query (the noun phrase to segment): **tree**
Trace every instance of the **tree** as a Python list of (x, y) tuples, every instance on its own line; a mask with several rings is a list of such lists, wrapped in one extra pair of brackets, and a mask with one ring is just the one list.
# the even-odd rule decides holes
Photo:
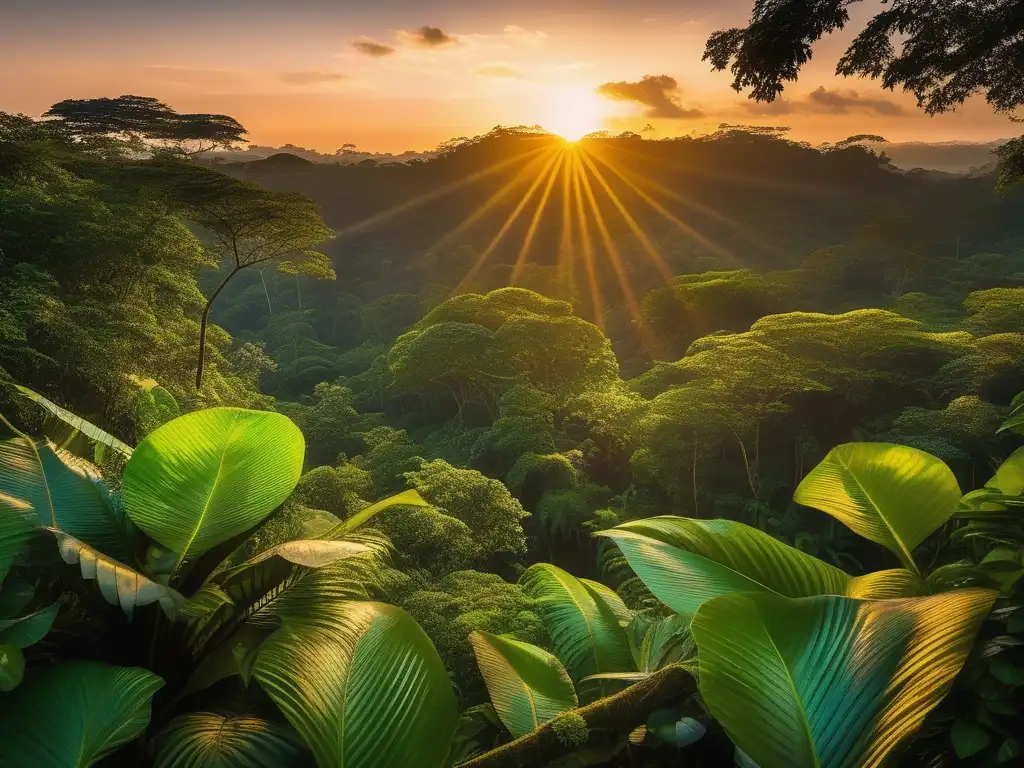
[(445, 322), (419, 330), (413, 330), (401, 336), (392, 348), (386, 361), (399, 387), (405, 391), (427, 395), (440, 392), (450, 394), (456, 404), (460, 421), (467, 403), (476, 396), (490, 409), (492, 398), (491, 390), (502, 369), (502, 361), (495, 353), (493, 332), (479, 325), (454, 322)]
[(500, 561), (510, 556), (523, 556), (526, 552), (526, 541), (521, 522), (528, 514), (501, 482), (487, 478), (478, 471), (459, 469), (442, 460), (435, 460), (424, 464), (420, 470), (407, 475), (408, 481), (427, 501), (452, 517), (464, 522), (474, 534), (481, 561), (494, 560)]
[(219, 114), (180, 114), (164, 103), (154, 98), (131, 95), (124, 95), (114, 98), (68, 99), (53, 105), (44, 115), (65, 129), (72, 136), (89, 137), (106, 136), (118, 138), (142, 146), (148, 141), (184, 156), (194, 156), (219, 147), (227, 149), (244, 142), (245, 128), (231, 117)]
[[(837, 65), (837, 75), (876, 78), (886, 89), (900, 88), (915, 95), (919, 106), (931, 115), (952, 111), (970, 96), (983, 93), (996, 112), (1009, 115), (1024, 103), (1024, 60), (1020, 55), (1020, 39), (1024, 26), (1019, 0), (945, 0), (901, 0), (874, 16), (852, 43)], [(843, 29), (850, 20), (848, 8), (857, 0), (758, 0), (748, 27), (717, 31), (708, 38), (704, 58), (717, 70), (731, 69), (734, 90), (750, 89), (751, 99), (772, 102), (784, 91), (784, 81), (796, 81), (803, 66), (812, 58), (812, 45), (824, 36)], [(1016, 139), (999, 152), (1004, 164), (999, 184), (1013, 183), (1024, 175), (1024, 139)]]
[(605, 387), (618, 378), (618, 362), (612, 350), (610, 342), (596, 326), (575, 316), (555, 317), (539, 315), (527, 315), (510, 319), (494, 334), (500, 357), (509, 359), (517, 373), (524, 375), (539, 390), (555, 395), (559, 402), (588, 389)]
[(126, 377), (131, 374), (160, 381), (186, 409), (197, 407), (207, 397), (219, 403), (251, 407), (260, 399), (248, 379), (234, 376), (221, 357), (230, 340), (219, 328), (210, 329), (208, 385), (201, 396), (195, 392), (193, 375), (181, 373), (191, 369), (204, 301), (195, 276), (216, 264), (203, 244), (166, 202), (167, 192), (151, 164), (128, 161), (121, 153), (109, 152), (107, 140), (70, 140), (47, 122), (0, 118), (0, 155), (13, 158), (0, 189), (0, 282), (4, 287), (0, 302), (0, 335), (13, 334), (17, 348), (0, 352), (4, 367), (17, 381), (55, 396), (59, 390), (72, 400), (61, 403), (94, 417), (103, 416), (124, 439), (131, 439), (137, 426), (132, 417), (135, 388)]
[(353, 406), (353, 393), (348, 388), (323, 381), (314, 388), (312, 405), (306, 410), (301, 426), (310, 444), (309, 458), (312, 463), (336, 463), (340, 454), (354, 455), (364, 445), (356, 433), (362, 432), (376, 425), (376, 415), (361, 415)]
[(246, 141), (243, 137), (247, 132), (241, 124), (227, 115), (213, 114), (176, 114), (159, 127), (148, 137), (160, 142), (165, 146), (182, 155), (192, 157), (218, 148), (230, 149)]
[(537, 643), (544, 640), (544, 631), (529, 599), (518, 584), (509, 583), (494, 574), (463, 570), (449, 573), (437, 581), (410, 594), (397, 601), (418, 621), (431, 638), (466, 701), (480, 701), (487, 695), (468, 640), (471, 631), (480, 630), (511, 636), (516, 639)]
[(282, 262), (291, 274), (305, 273), (324, 279), (333, 279), (335, 275), (325, 255), (312, 249), (335, 234), (323, 221), (318, 205), (302, 195), (269, 191), (253, 183), (235, 179), (215, 171), (191, 164), (165, 163), (160, 166), (169, 197), (179, 206), (184, 216), (206, 230), (222, 263), (226, 263), (228, 272), (206, 300), (202, 314), (195, 388), (202, 389), (208, 320), (214, 301), (231, 279), (243, 269), (271, 262)]

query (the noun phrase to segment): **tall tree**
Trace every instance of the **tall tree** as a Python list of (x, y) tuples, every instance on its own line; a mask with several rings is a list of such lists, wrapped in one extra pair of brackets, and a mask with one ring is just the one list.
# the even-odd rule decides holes
[(168, 195), (185, 217), (202, 227), (209, 235), (213, 247), (227, 273), (206, 300), (201, 319), (196, 381), (197, 390), (202, 387), (208, 322), (213, 303), (230, 280), (243, 269), (269, 263), (283, 264), (290, 274), (304, 273), (322, 279), (334, 279), (335, 275), (327, 257), (313, 248), (334, 236), (334, 232), (323, 220), (318, 206), (311, 200), (299, 194), (272, 192), (253, 183), (239, 180), (197, 165), (176, 162), (162, 165)]
[[(920, 107), (930, 115), (951, 111), (973, 95), (982, 93), (996, 111), (1009, 116), (1024, 103), (1024, 63), (1020, 41), (1024, 26), (1020, 0), (899, 0), (884, 2), (887, 8), (874, 16), (855, 39), (837, 65), (837, 75), (878, 78), (884, 87), (913, 93)], [(731, 69), (735, 90), (749, 89), (753, 100), (772, 102), (784, 91), (784, 81), (796, 81), (803, 66), (812, 58), (812, 45), (824, 36), (845, 28), (850, 20), (849, 7), (861, 0), (756, 0), (749, 26), (717, 31), (708, 39), (704, 57), (717, 70)], [(1005, 144), (999, 151), (1003, 164), (1000, 184), (1008, 184), (1024, 178), (1024, 136)]]
[(245, 142), (246, 129), (230, 116), (216, 114), (179, 114), (171, 107), (155, 98), (131, 95), (125, 95), (114, 98), (68, 99), (53, 105), (44, 116), (62, 127), (71, 135), (81, 137), (111, 136), (143, 146), (146, 142), (184, 156), (193, 156), (219, 147), (228, 148)]

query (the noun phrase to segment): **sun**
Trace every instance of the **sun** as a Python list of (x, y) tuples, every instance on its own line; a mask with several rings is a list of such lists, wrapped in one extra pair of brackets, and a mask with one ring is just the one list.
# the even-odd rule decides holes
[(561, 90), (554, 94), (549, 105), (546, 119), (541, 123), (546, 129), (570, 142), (575, 142), (589, 134), (602, 129), (607, 112), (607, 105), (595, 92), (580, 88)]

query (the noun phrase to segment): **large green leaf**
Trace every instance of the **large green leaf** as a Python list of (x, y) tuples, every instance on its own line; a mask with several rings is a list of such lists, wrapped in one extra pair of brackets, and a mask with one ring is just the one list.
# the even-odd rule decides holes
[(1000, 466), (992, 479), (986, 484), (987, 488), (998, 490), (1001, 495), (1015, 497), (1024, 494), (1024, 447), (1016, 449)]
[(0, 768), (86, 768), (141, 734), (150, 721), (151, 697), (165, 684), (161, 678), (144, 669), (115, 667), (96, 662), (82, 661), (65, 661), (45, 667), (30, 675), (15, 692), (3, 698), (0, 704), (0, 721), (3, 731), (3, 744), (0, 750)]
[(123, 495), (128, 514), (137, 525), (160, 544), (178, 553), (178, 563), (196, 557), (260, 523), (291, 494), (301, 474), (305, 444), (300, 430), (286, 417), (277, 413), (229, 408), (216, 408), (184, 415), (158, 428), (139, 445), (126, 466), (123, 483)]
[(33, 508), (29, 503), (7, 495), (0, 490), (0, 583), (4, 579), (12, 563), (25, 544), (35, 533), (34, 525), (36, 518)]
[(279, 726), (261, 718), (244, 715), (229, 715), (207, 712), (193, 712), (174, 719), (161, 734), (160, 747), (155, 760), (155, 768), (280, 768), (295, 764), (300, 754), (300, 749)]
[(23, 581), (12, 580), (0, 585), (0, 619), (7, 619), (15, 617), (27, 607), (35, 595), (36, 590), (34, 585)]
[(794, 598), (828, 594), (877, 599), (917, 594), (923, 589), (919, 577), (907, 570), (897, 569), (856, 577), (785, 544), (763, 532), (741, 523), (727, 520), (699, 520), (666, 516), (628, 522), (616, 528), (597, 533), (616, 542), (631, 568), (658, 599), (683, 617), (691, 618), (704, 601), (733, 592), (773, 592)]
[(998, 431), (1001, 432), (1011, 430), (1024, 435), (1024, 391), (1015, 397), (1010, 406), (1010, 412), (1007, 418)]
[(23, 386), (17, 385), (15, 386), (22, 395), (35, 402), (58, 419), (92, 440), (113, 449), (126, 457), (130, 457), (132, 453), (132, 447), (93, 424), (56, 404), (39, 394)]
[(159, 602), (166, 615), (173, 618), (185, 601), (180, 594), (170, 587), (157, 583), (130, 567), (109, 557), (67, 534), (54, 529), (50, 529), (57, 539), (59, 550), (63, 560), (70, 565), (78, 564), (83, 578), (96, 581), (102, 595), (107, 602), (122, 609), (130, 619), (135, 607)]
[(770, 594), (732, 593), (707, 602), (699, 609), (690, 626), (698, 644), (700, 691), (708, 708), (737, 746), (763, 768), (869, 768), (880, 765), (888, 754), (916, 732), (927, 713), (943, 699), (966, 658), (997, 593), (986, 590), (962, 590), (924, 598), (872, 601), (826, 596), (793, 600)]
[(281, 620), (315, 615), (321, 604), (338, 600), (366, 600), (374, 598), (387, 548), (382, 539), (362, 536), (357, 540), (298, 540), (274, 546), (237, 566), (219, 571), (182, 609), (190, 621), (190, 643), (202, 645), (205, 638), (239, 616), (262, 627), (276, 628)]
[(380, 553), (380, 549), (360, 540), (334, 540), (303, 539), (285, 542), (267, 549), (239, 565), (220, 572), (216, 575), (218, 579), (225, 579), (258, 565), (274, 557), (278, 557), (291, 564), (309, 568), (318, 568), (334, 564), (340, 560), (360, 555)]
[(408, 490), (377, 502), (362, 510), (323, 534), (320, 538), (327, 539), (339, 538), (352, 533), (389, 508), (396, 506), (418, 506), (423, 507), (429, 505), (416, 490)]
[(696, 655), (696, 646), (688, 627), (688, 623), (682, 616), (669, 616), (657, 620), (649, 626), (635, 655), (638, 661), (638, 669), (652, 673), (672, 663), (684, 663), (692, 661)]
[(16, 437), (0, 442), (0, 492), (30, 505), (34, 511), (38, 524), (64, 531), (113, 557), (125, 557), (126, 521), (94, 465), (57, 447), (47, 440), (34, 441), (26, 437)]
[(502, 722), (516, 739), (534, 730), (544, 723), (577, 706), (578, 702), (573, 684), (561, 662), (551, 654), (533, 645), (480, 631), (474, 631), (469, 638), (495, 710)]
[(282, 621), (298, 620), (316, 622), (322, 613), (328, 625), (334, 619), (329, 612), (323, 613), (320, 607), (347, 600), (369, 600), (379, 592), (384, 548), (363, 542), (345, 542), (348, 546), (328, 550), (332, 555), (322, 558), (320, 566), (310, 567), (294, 564), (284, 557), (274, 556), (222, 579), (221, 586), (234, 603), (245, 613), (248, 621), (265, 626), (276, 626)]
[(11, 645), (20, 648), (26, 648), (42, 640), (49, 631), (59, 611), (60, 603), (56, 602), (51, 605), (35, 612), (11, 619), (0, 619), (0, 644)]
[(555, 655), (561, 660), (575, 681), (596, 674), (636, 671), (624, 626), (630, 620), (630, 613), (615, 593), (598, 583), (578, 578), (550, 564), (538, 564), (528, 568), (519, 581), (524, 590), (535, 602), (536, 608), (551, 638)]
[(135, 401), (135, 418), (140, 427), (149, 431), (177, 417), (182, 413), (179, 405), (171, 393), (152, 378), (141, 378), (132, 374), (126, 377), (139, 388), (138, 396)]
[(398, 608), (373, 602), (323, 605), (316, 622), (290, 621), (262, 644), (252, 674), (307, 743), (321, 768), (437, 768), (444, 764), (456, 717), (455, 699), (447, 673), (433, 645), (414, 620)]
[(800, 483), (794, 496), (796, 502), (827, 512), (859, 535), (886, 547), (897, 556), (906, 567), (918, 572), (912, 556), (913, 550), (931, 533), (949, 520), (960, 501), (961, 493), (955, 476), (946, 464), (932, 455), (911, 447), (878, 443), (853, 443), (835, 447), (818, 466)]

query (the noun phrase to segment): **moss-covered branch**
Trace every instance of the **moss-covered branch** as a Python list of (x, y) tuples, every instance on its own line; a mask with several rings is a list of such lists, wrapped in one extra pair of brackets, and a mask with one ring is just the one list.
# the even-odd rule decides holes
[[(627, 734), (645, 721), (649, 713), (665, 702), (671, 700), (679, 701), (698, 690), (695, 679), (682, 666), (670, 666), (615, 695), (601, 699), (578, 710), (586, 724), (592, 741), (599, 733), (602, 741)], [(564, 743), (552, 723), (548, 722), (537, 730), (462, 764), (457, 768), (525, 768), (529, 766), (545, 766), (573, 748)]]

